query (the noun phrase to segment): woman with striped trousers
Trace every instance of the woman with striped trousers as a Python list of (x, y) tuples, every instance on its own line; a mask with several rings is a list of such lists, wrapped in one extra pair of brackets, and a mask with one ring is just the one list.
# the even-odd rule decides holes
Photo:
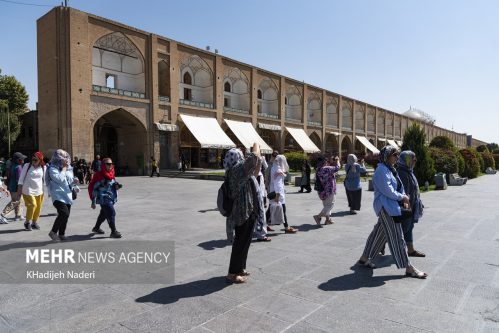
[(373, 177), (373, 183), (375, 192), (373, 206), (378, 217), (378, 221), (368, 238), (366, 244), (363, 254), (358, 263), (369, 268), (375, 268), (373, 261), (387, 242), (397, 267), (398, 268), (406, 268), (406, 275), (414, 278), (425, 279), (427, 274), (415, 268), (411, 263), (408, 256), (406, 244), (403, 237), (401, 210), (401, 206), (408, 207), (410, 206), (409, 198), (404, 191), (403, 185), (394, 166), (398, 159), (398, 148), (391, 146), (385, 146), (381, 151), (379, 157), (379, 163)]

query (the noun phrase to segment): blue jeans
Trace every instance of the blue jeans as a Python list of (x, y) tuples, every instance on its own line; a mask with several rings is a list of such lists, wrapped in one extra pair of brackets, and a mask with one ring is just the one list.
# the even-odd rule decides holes
[(402, 223), (402, 227), (404, 236), (404, 239), (406, 243), (413, 243), (413, 231), (415, 220), (412, 218), (407, 218), (409, 219), (404, 219)]
[(101, 210), (96, 222), (95, 229), (99, 229), (102, 223), (106, 220), (107, 220), (110, 228), (112, 232), (116, 231), (115, 221), (116, 213), (114, 207), (114, 205), (110, 203), (106, 203), (108, 204), (101, 204)]

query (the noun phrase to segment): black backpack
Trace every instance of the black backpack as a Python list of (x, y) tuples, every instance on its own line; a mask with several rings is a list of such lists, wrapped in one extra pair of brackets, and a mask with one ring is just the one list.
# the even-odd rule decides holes
[(217, 207), (222, 216), (227, 217), (231, 214), (233, 207), (234, 199), (231, 198), (230, 194), (229, 185), (226, 177), (223, 182), (218, 191), (217, 202)]
[(316, 172), (316, 174), (314, 188), (315, 191), (319, 192), (323, 192), (324, 190), (324, 188), (320, 179)]

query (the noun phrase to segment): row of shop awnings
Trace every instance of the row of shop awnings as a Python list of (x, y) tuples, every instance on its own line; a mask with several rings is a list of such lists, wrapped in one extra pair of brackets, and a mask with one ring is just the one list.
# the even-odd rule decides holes
[[(201, 148), (209, 148), (228, 149), (236, 146), (232, 140), (227, 135), (220, 126), (215, 118), (199, 117), (181, 114), (180, 117), (191, 133), (200, 144)], [(241, 143), (248, 149), (253, 146), (255, 142), (259, 144), (261, 151), (265, 154), (271, 154), (273, 150), (260, 136), (250, 122), (244, 122), (225, 119), (227, 125)], [(309, 153), (319, 152), (320, 150), (307, 135), (303, 129), (286, 127), (286, 129), (303, 150), (304, 152)], [(178, 127), (174, 125), (156, 123), (158, 130), (165, 131), (178, 131)], [(281, 126), (262, 123), (258, 123), (259, 128), (270, 130), (281, 131)]]
[[(195, 138), (200, 144), (201, 148), (209, 148), (228, 149), (236, 146), (232, 140), (227, 135), (220, 126), (216, 118), (200, 117), (180, 114), (181, 119)], [(256, 142), (260, 145), (261, 151), (265, 154), (270, 154), (273, 150), (260, 136), (250, 122), (244, 122), (225, 119), (226, 124), (244, 146), (249, 149)], [(320, 152), (320, 149), (316, 146), (303, 129), (298, 128), (286, 127), (286, 129), (302, 149), (305, 153), (311, 153)], [(359, 135), (355, 137), (370, 151), (374, 154), (381, 152), (365, 137)], [(156, 123), (158, 130), (163, 131), (178, 131), (178, 125)], [(281, 126), (271, 124), (259, 123), (258, 126), (262, 129), (281, 131)], [(395, 140), (378, 138), (379, 141), (385, 141), (389, 144), (398, 147), (402, 145), (401, 141), (396, 142)], [(337, 136), (341, 133), (328, 131), (328, 133)]]

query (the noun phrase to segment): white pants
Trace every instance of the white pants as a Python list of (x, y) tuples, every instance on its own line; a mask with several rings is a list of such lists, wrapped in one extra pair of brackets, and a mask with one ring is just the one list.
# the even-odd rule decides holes
[(335, 195), (334, 193), (329, 196), (326, 199), (322, 200), (323, 208), (321, 212), (317, 215), (324, 217), (329, 218), (331, 214), (335, 201)]

